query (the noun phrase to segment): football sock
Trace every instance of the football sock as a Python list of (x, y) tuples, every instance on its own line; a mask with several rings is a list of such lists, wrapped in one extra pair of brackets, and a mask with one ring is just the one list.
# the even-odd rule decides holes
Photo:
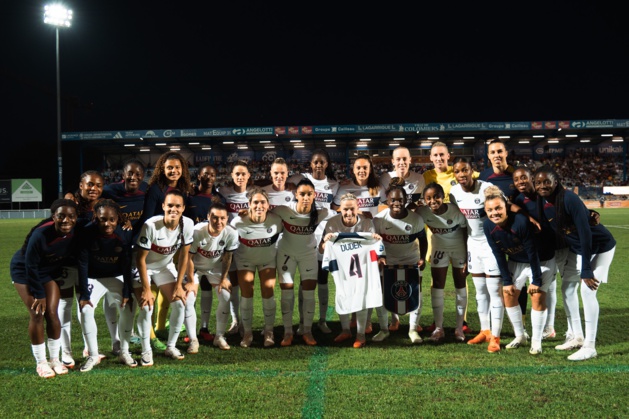
[(431, 300), (435, 325), (435, 327), (439, 328), (443, 328), (444, 308), (444, 289), (440, 289), (432, 288), (431, 293)]
[(303, 298), (303, 315), (304, 333), (308, 333), (311, 332), (315, 311), (315, 290), (302, 290)]
[(385, 308), (384, 306), (379, 306), (381, 307), (376, 308), (380, 329), (380, 331), (388, 332), (388, 312)]
[(138, 329), (138, 333), (141, 339), (142, 352), (145, 353), (151, 351), (150, 341), (151, 337), (152, 325), (152, 319), (153, 309), (149, 309), (148, 304), (140, 309), (138, 316), (137, 323)]
[(119, 326), (119, 334), (121, 345), (121, 353), (124, 354), (129, 353), (129, 344), (133, 328), (133, 320), (134, 314), (129, 305), (128, 305), (120, 309)]
[(241, 301), (240, 306), (242, 322), (244, 329), (245, 333), (252, 333), (253, 311), (253, 297), (241, 297)]
[(213, 301), (213, 290), (201, 290), (201, 300), (200, 304), (201, 312), (201, 328), (209, 329), (209, 324), (211, 313)]
[(599, 304), (597, 298), (597, 290), (592, 290), (583, 283), (581, 286), (581, 296), (583, 304), (585, 324), (585, 335), (584, 346), (591, 348), (595, 348), (595, 343), (597, 334), (597, 330), (599, 315)]
[(269, 298), (262, 298), (262, 305), (264, 317), (264, 326), (265, 324), (264, 331), (272, 331), (274, 326), (275, 321), (276, 309), (276, 302), (273, 296)]
[(484, 277), (472, 277), (476, 290), (477, 311), (479, 316), (480, 326), (481, 330), (489, 330), (490, 328), (489, 294), (487, 289), (486, 278)]
[(304, 320), (303, 309), (304, 300), (302, 287), (300, 282), (300, 284), (298, 288), (298, 304), (299, 320), (299, 324), (302, 325)]
[(579, 308), (579, 303), (577, 291), (579, 285), (579, 281), (564, 281), (562, 284), (562, 291), (567, 319), (570, 324), (570, 329), (574, 338), (583, 338), (583, 329), (581, 323)]
[(468, 300), (468, 291), (467, 287), (463, 288), (459, 288), (455, 289), (456, 299), (456, 328), (462, 328), (467, 310)]
[(555, 312), (557, 300), (556, 287), (557, 289), (557, 282), (555, 278), (551, 283), (547, 292), (546, 295), (547, 318), (546, 322), (545, 327), (550, 329), (554, 329)]
[(361, 310), (357, 312), (356, 311), (357, 331), (357, 335), (365, 335), (365, 328), (367, 323), (368, 315), (368, 310), (370, 309), (364, 309), (366, 310)]
[(46, 351), (46, 347), (45, 343), (40, 343), (42, 344), (33, 344), (31, 345), (33, 354), (37, 363), (47, 362)]
[(183, 324), (185, 313), (185, 306), (181, 300), (177, 300), (170, 303), (171, 314), (169, 320), (170, 324), (168, 336), (167, 347), (175, 347), (178, 338)]
[(196, 294), (193, 292), (188, 292), (185, 305), (184, 319), (184, 323), (186, 327), (186, 332), (188, 336), (191, 340), (197, 340), (197, 333), (196, 329), (197, 325), (197, 316), (195, 307), (196, 299)]
[(49, 352), (49, 356), (50, 360), (57, 359), (59, 359), (60, 355), (60, 348), (61, 346), (60, 339), (54, 339), (48, 338), (47, 341), (48, 350)]
[(61, 325), (61, 333), (60, 337), (61, 341), (61, 345), (64, 352), (69, 354), (72, 353), (71, 346), (71, 341), (72, 307), (74, 299), (70, 297), (71, 298), (60, 298), (58, 308), (58, 315)]
[(495, 337), (500, 337), (504, 313), (504, 306), (501, 294), (501, 288), (502, 278), (486, 278), (487, 288), (490, 297), (491, 313), (491, 325), (492, 335)]
[(542, 337), (544, 327), (546, 323), (547, 310), (539, 311), (532, 309), (531, 312), (532, 339), (531, 344), (532, 347), (541, 347)]
[(293, 334), (293, 320), (294, 304), (295, 296), (294, 289), (281, 289), (281, 301), (280, 301), (282, 316), (282, 320), (284, 327), (284, 334)]
[(240, 319), (240, 304), (239, 285), (232, 285), (230, 297), (230, 311), (232, 319), (232, 322), (238, 322)]
[(317, 284), (317, 290), (319, 302), (319, 322), (325, 322), (327, 317), (327, 312), (329, 301), (329, 288), (328, 284)]
[(114, 301), (109, 301), (114, 299), (109, 297), (107, 293), (103, 299), (103, 309), (104, 315), (111, 339), (112, 343), (119, 341), (118, 318), (119, 316), (118, 307)]
[(218, 294), (218, 286), (217, 291), (218, 303), (216, 313), (216, 335), (223, 336), (226, 330), (229, 314), (229, 310), (231, 294), (227, 290), (223, 289)]
[(506, 307), (506, 311), (513, 328), (515, 336), (518, 337), (522, 336), (524, 333), (524, 329), (522, 321), (522, 315), (521, 308), (519, 305), (512, 307)]
[(348, 314), (339, 314), (339, 318), (343, 332), (350, 332), (350, 315)]
[(85, 342), (87, 346), (90, 356), (98, 356), (98, 348), (97, 331), (97, 327), (94, 316), (94, 309), (91, 305), (86, 305), (82, 310), (82, 320), (81, 325)]

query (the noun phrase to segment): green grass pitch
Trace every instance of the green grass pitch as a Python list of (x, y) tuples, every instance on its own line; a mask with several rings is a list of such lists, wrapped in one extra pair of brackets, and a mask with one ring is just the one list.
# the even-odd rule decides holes
[[(246, 350), (238, 346), (239, 339), (230, 338), (231, 351), (223, 351), (203, 344), (198, 355), (189, 355), (182, 361), (174, 361), (156, 353), (154, 367), (130, 369), (120, 364), (110, 353), (111, 344), (100, 306), (97, 310), (100, 349), (109, 357), (88, 374), (72, 371), (68, 375), (45, 380), (37, 376), (27, 333), (28, 315), (10, 281), (9, 261), (36, 220), (0, 220), (0, 271), (3, 281), (0, 285), (0, 324), (3, 328), (0, 343), (0, 378), (6, 387), (0, 396), (0, 417), (117, 417), (304, 417), (308, 418), (393, 417), (629, 417), (629, 344), (626, 333), (629, 326), (629, 259), (629, 209), (601, 209), (601, 220), (610, 230), (618, 242), (608, 284), (601, 285), (598, 293), (601, 311), (597, 344), (598, 358), (583, 362), (569, 362), (566, 353), (554, 350), (554, 346), (562, 342), (566, 321), (559, 292), (556, 321), (557, 338), (543, 342), (543, 355), (531, 357), (526, 349), (487, 354), (486, 345), (455, 344), (452, 337), (454, 320), (454, 290), (450, 280), (446, 288), (446, 343), (437, 346), (428, 343), (412, 346), (407, 337), (408, 317), (402, 317), (403, 326), (387, 340), (379, 344), (370, 342), (364, 349), (352, 349), (351, 343), (335, 344), (332, 339), (340, 330), (337, 316), (330, 306), (332, 335), (323, 335), (315, 328), (316, 347), (307, 347), (297, 336), (292, 347), (282, 349), (278, 344), (283, 332), (277, 291), (276, 348), (264, 349), (260, 333), (254, 333), (254, 346)], [(429, 268), (424, 272), (423, 325), (432, 323)], [(473, 285), (470, 279), (468, 323), (475, 330), (479, 329)], [(74, 354), (80, 354), (83, 346), (79, 324), (74, 319), (72, 333)], [(263, 322), (258, 290), (256, 297), (254, 329), (259, 331)], [(505, 314), (502, 342), (509, 342), (513, 334)], [(179, 346), (184, 353), (187, 345), (181, 340)], [(379, 327), (374, 313), (374, 330)], [(139, 347), (131, 346), (137, 355)]]

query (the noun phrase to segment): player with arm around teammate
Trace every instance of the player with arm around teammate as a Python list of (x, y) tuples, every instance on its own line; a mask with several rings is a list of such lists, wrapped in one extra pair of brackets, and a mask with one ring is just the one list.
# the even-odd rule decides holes
[(498, 265), (485, 236), (483, 229), (483, 223), (486, 218), (484, 206), (485, 197), (483, 191), (492, 184), (473, 178), (473, 171), (470, 163), (465, 157), (459, 157), (454, 160), (453, 170), (458, 184), (452, 187), (450, 193), (450, 202), (456, 204), (467, 219), (468, 227), (468, 238), (467, 242), (468, 260), (467, 270), (471, 273), (476, 290), (477, 309), (480, 322), (481, 330), (477, 336), (467, 342), (469, 344), (480, 344), (488, 341), (488, 352), (495, 353), (500, 351), (500, 336), (504, 312), (504, 307), (501, 292), (501, 279)]
[(546, 302), (546, 294), (551, 283), (556, 280), (556, 269), (553, 243), (540, 241), (535, 234), (535, 228), (525, 215), (508, 211), (509, 203), (499, 188), (491, 185), (485, 191), (485, 210), (488, 216), (483, 225), (485, 235), (499, 266), (503, 282), (503, 293), (507, 314), (513, 326), (516, 338), (505, 347), (509, 349), (515, 349), (527, 343), (522, 322), (522, 315), (518, 300), (526, 279), (530, 281), (528, 292), (532, 301), (531, 321), (532, 325), (532, 339), (529, 353), (535, 356), (542, 353), (541, 341), (547, 315)]
[[(57, 310), (60, 293), (55, 279), (61, 276), (64, 261), (75, 253), (76, 241), (75, 228), (77, 217), (77, 205), (73, 200), (59, 199), (54, 201), (51, 207), (51, 218), (44, 220), (31, 229), (25, 240), (23, 247), (16, 252), (11, 259), (10, 268), (12, 283), (27, 309), (30, 316), (28, 330), (32, 351), (37, 365), (36, 369), (39, 377), (48, 378), (68, 373), (67, 369), (59, 359), (61, 327)], [(51, 362), (47, 362), (45, 335), (48, 335), (47, 344)]]
[[(381, 236), (376, 233), (372, 220), (362, 215), (355, 195), (348, 193), (339, 198), (339, 214), (329, 219), (326, 225), (322, 239), (319, 245), (319, 252), (323, 254), (325, 250), (326, 243), (338, 235), (338, 233), (370, 233), (375, 240), (382, 240)], [(361, 348), (365, 346), (366, 342), (366, 330), (368, 319), (368, 309), (364, 309), (356, 313), (357, 327), (357, 335), (354, 344), (354, 348)], [(333, 341), (339, 343), (352, 338), (350, 327), (350, 314), (339, 314), (342, 331)], [(386, 264), (383, 258), (379, 258), (379, 263)]]
[[(376, 215), (373, 220), (375, 230), (382, 238), (387, 257), (387, 265), (411, 265), (422, 271), (425, 267), (425, 258), (428, 245), (424, 228), (424, 221), (421, 215), (409, 210), (407, 206), (409, 200), (405, 186), (405, 182), (402, 178), (394, 177), (390, 181), (385, 193), (387, 200), (388, 207)], [(409, 337), (412, 343), (421, 343), (422, 340), (417, 331), (418, 319), (422, 304), (421, 281), (421, 271), (419, 277), (419, 307), (410, 313), (409, 326)], [(382, 341), (389, 336), (387, 311), (383, 307), (377, 308), (380, 326), (380, 331), (373, 337), (373, 341)]]
[(194, 283), (201, 283), (205, 280), (210, 284), (213, 290), (217, 292), (218, 304), (216, 314), (216, 334), (213, 339), (213, 345), (223, 350), (231, 349), (224, 337), (228, 321), (230, 294), (232, 290), (228, 274), (232, 261), (233, 252), (238, 248), (239, 244), (237, 231), (228, 225), (228, 214), (226, 206), (219, 202), (212, 205), (208, 212), (207, 222), (202, 222), (196, 225), (194, 231), (193, 242), (190, 248), (190, 252), (188, 277), (195, 277)]
[[(317, 208), (321, 208), (330, 209), (334, 198), (336, 196), (339, 186), (333, 170), (328, 152), (324, 149), (318, 149), (313, 152), (310, 161), (311, 173), (304, 173), (291, 176), (288, 181), (295, 185), (304, 178), (309, 180), (313, 183), (315, 190), (315, 204)], [(327, 324), (327, 313), (329, 302), (328, 271), (321, 268), (322, 254), (317, 252), (318, 275), (317, 280), (317, 293), (319, 301), (319, 318), (317, 326), (324, 333), (329, 334), (331, 331)], [(318, 244), (320, 241), (325, 227), (326, 221), (321, 221), (315, 231), (315, 237)], [(302, 291), (300, 293), (299, 300), (303, 301)], [(301, 290), (301, 281), (299, 287)]]
[(94, 220), (82, 231), (78, 257), (79, 273), (79, 305), (82, 315), (81, 325), (88, 350), (88, 357), (79, 371), (88, 372), (100, 363), (101, 358), (98, 351), (97, 328), (94, 316), (94, 308), (104, 296), (109, 295), (108, 304), (113, 304), (115, 311), (120, 307), (120, 340), (121, 344), (119, 358), (121, 362), (130, 367), (134, 367), (138, 364), (129, 354), (129, 343), (133, 320), (131, 304), (127, 308), (127, 303), (131, 297), (132, 280), (131, 267), (131, 232), (122, 230), (122, 216), (119, 205), (110, 199), (102, 199), (94, 206)]
[[(562, 294), (567, 317), (571, 325), (572, 338), (561, 345), (556, 346), (556, 350), (566, 350), (581, 348), (567, 358), (576, 361), (586, 360), (598, 356), (595, 347), (599, 315), (599, 306), (596, 294), (601, 283), (606, 283), (616, 247), (616, 242), (612, 235), (602, 224), (590, 225), (590, 213), (578, 196), (561, 185), (555, 171), (546, 166), (537, 170), (534, 177), (534, 186), (541, 199), (537, 202), (544, 222), (548, 222), (560, 241), (566, 243), (570, 249), (562, 278)], [(581, 283), (581, 296), (583, 304), (585, 323), (585, 338), (582, 330), (577, 290)]]
[[(142, 227), (137, 243), (136, 265), (139, 272), (139, 282), (134, 284), (134, 291), (141, 309), (138, 318), (138, 328), (142, 342), (142, 353), (141, 366), (153, 366), (153, 354), (149, 341), (150, 337), (151, 319), (154, 303), (154, 299), (150, 284), (152, 280), (171, 304), (170, 325), (167, 344), (164, 354), (173, 359), (180, 360), (184, 357), (175, 345), (184, 321), (186, 293), (183, 282), (188, 266), (188, 253), (193, 237), (193, 221), (183, 215), (185, 208), (185, 199), (183, 193), (175, 189), (166, 193), (162, 207), (165, 215), (150, 217)], [(173, 262), (174, 255), (179, 249), (178, 264), (179, 270), (177, 271)]]
[(314, 291), (317, 285), (318, 266), (317, 261), (317, 244), (314, 233), (320, 222), (334, 215), (335, 211), (328, 209), (318, 209), (315, 204), (315, 191), (313, 183), (307, 179), (302, 179), (297, 185), (294, 194), (296, 201), (289, 204), (275, 207), (271, 212), (281, 218), (284, 230), (279, 242), (277, 256), (277, 266), (279, 270), (281, 294), (281, 308), (284, 327), (284, 336), (281, 342), (281, 346), (291, 346), (293, 338), (293, 328), (292, 323), (294, 308), (294, 280), (297, 269), (299, 267), (301, 285), (304, 300), (303, 307), (303, 331), (302, 338), (307, 345), (313, 346), (317, 343), (314, 338), (311, 330), (314, 317), (315, 305)]
[(432, 333), (430, 340), (436, 343), (441, 342), (445, 336), (443, 325), (444, 301), (444, 291), (449, 264), (452, 264), (452, 275), (454, 283), (456, 296), (456, 326), (454, 335), (457, 342), (462, 342), (466, 339), (463, 330), (465, 313), (467, 308), (467, 294), (466, 283), (467, 269), (466, 265), (467, 257), (467, 221), (456, 204), (444, 202), (445, 196), (443, 187), (435, 181), (427, 185), (423, 193), (426, 206), (419, 207), (416, 211), (421, 215), (432, 234), (431, 239), (432, 245), (431, 266), (432, 282), (431, 297), (433, 313), (435, 320), (435, 329)]
[(267, 194), (259, 187), (254, 187), (249, 192), (249, 208), (246, 215), (238, 216), (232, 220), (231, 226), (238, 231), (240, 244), (234, 255), (237, 269), (238, 281), (241, 292), (241, 311), (244, 333), (240, 346), (246, 348), (251, 346), (253, 339), (252, 327), (253, 317), (253, 287), (256, 270), (259, 276), (264, 317), (264, 346), (269, 347), (275, 344), (273, 332), (276, 312), (276, 302), (274, 298), (274, 288), (276, 280), (276, 258), (277, 252), (276, 243), (283, 228), (280, 217), (269, 212), (269, 203)]

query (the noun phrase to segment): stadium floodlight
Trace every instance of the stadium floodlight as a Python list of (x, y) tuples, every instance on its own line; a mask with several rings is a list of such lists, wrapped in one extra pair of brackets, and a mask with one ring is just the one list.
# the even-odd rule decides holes
[(578, 137), (578, 134), (566, 134), (565, 137), (568, 138), (574, 138)]
[(533, 135), (533, 138), (543, 138), (546, 136), (544, 135)]
[(590, 139), (581, 139), (580, 142), (583, 143), (589, 143), (590, 141)]
[(498, 136), (499, 139), (510, 139), (510, 136)]
[(276, 147), (273, 145), (267, 145), (269, 146), (264, 146), (265, 149), (273, 149)]
[(198, 142), (192, 142), (188, 143), (188, 145), (200, 145), (200, 143)]
[(529, 140), (519, 140), (519, 143), (522, 144), (529, 144)]
[(601, 134), (601, 137), (613, 137), (613, 134)]
[(58, 187), (58, 197), (61, 198), (64, 196), (62, 180), (63, 170), (63, 162), (61, 142), (61, 105), (60, 80), (59, 27), (70, 27), (73, 16), (73, 11), (60, 4), (51, 4), (44, 7), (44, 23), (55, 27), (56, 37), (56, 72), (57, 102), (57, 143)]
[(156, 146), (166, 146), (167, 143), (155, 143)]
[(389, 146), (394, 147), (398, 147), (399, 145), (399, 143), (389, 143)]
[(624, 139), (622, 138), (616, 138), (612, 139), (612, 142), (624, 142)]
[(133, 147), (136, 145), (132, 143), (127, 143), (129, 144), (124, 144), (124, 147)]
[(211, 147), (207, 146), (209, 147), (203, 147), (200, 149), (205, 150), (211, 150)]
[(467, 140), (469, 140), (467, 139), (472, 140), (476, 138), (473, 136), (469, 136), (467, 137), (463, 137), (463, 139)]
[(439, 140), (439, 137), (427, 137), (428, 140)]
[(395, 141), (403, 141), (406, 139), (403, 137), (396, 137), (392, 139)]
[(326, 144), (326, 147), (331, 148), (336, 147), (336, 144)]
[(324, 142), (335, 142), (335, 139), (324, 139)]

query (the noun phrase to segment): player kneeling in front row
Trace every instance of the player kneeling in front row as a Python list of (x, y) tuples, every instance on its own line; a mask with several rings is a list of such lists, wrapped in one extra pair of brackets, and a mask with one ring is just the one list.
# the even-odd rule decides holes
[(535, 227), (531, 224), (526, 216), (509, 212), (507, 200), (498, 187), (490, 186), (485, 191), (485, 210), (488, 216), (483, 225), (487, 240), (498, 263), (503, 283), (503, 292), (507, 314), (513, 326), (515, 338), (512, 342), (506, 345), (506, 349), (515, 349), (527, 343), (522, 320), (522, 314), (518, 299), (527, 279), (531, 282), (527, 291), (531, 295), (532, 305), (531, 319), (532, 327), (532, 341), (529, 353), (535, 356), (542, 353), (542, 336), (547, 317), (546, 294), (551, 284), (555, 279), (556, 267), (554, 257), (554, 243), (540, 242), (534, 232)]
[[(223, 350), (231, 349), (224, 338), (230, 311), (229, 306), (231, 294), (231, 284), (228, 275), (232, 260), (233, 251), (237, 249), (239, 244), (237, 230), (227, 226), (228, 222), (227, 207), (222, 203), (213, 203), (208, 214), (208, 221), (197, 224), (194, 230), (193, 242), (190, 251), (188, 277), (194, 277), (197, 284), (203, 276), (207, 279), (217, 294), (218, 302), (216, 313), (216, 333), (213, 341), (213, 345)], [(198, 349), (198, 342), (192, 342), (188, 352), (195, 353)], [(194, 320), (196, 320), (196, 313), (193, 312)], [(192, 325), (186, 325), (188, 331)]]
[[(163, 216), (155, 216), (148, 219), (142, 227), (137, 244), (138, 248), (136, 260), (140, 278), (140, 282), (134, 283), (134, 291), (140, 307), (140, 312), (138, 318), (138, 329), (141, 338), (142, 352), (141, 366), (153, 366), (153, 355), (150, 343), (151, 316), (153, 311), (154, 297), (151, 291), (150, 283), (151, 279), (171, 302), (170, 328), (165, 355), (173, 359), (181, 360), (185, 357), (175, 346), (184, 321), (186, 296), (183, 284), (183, 280), (188, 266), (188, 253), (193, 237), (193, 221), (182, 215), (185, 208), (183, 194), (175, 189), (167, 193), (162, 205), (164, 212)], [(179, 271), (176, 270), (173, 261), (174, 254), (181, 248), (178, 263)]]

